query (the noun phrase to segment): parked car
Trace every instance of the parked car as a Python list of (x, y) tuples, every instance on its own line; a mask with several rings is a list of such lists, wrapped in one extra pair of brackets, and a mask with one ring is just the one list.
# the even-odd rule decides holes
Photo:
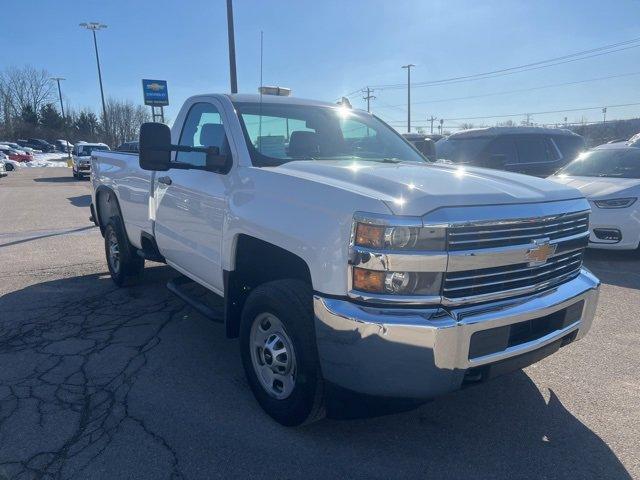
[(0, 150), (0, 162), (2, 162), (6, 171), (12, 171), (17, 169), (19, 165), (15, 160), (11, 160), (4, 152), (5, 151)]
[(25, 141), (23, 140), (18, 140), (17, 142), (19, 145), (29, 147), (46, 153), (55, 152), (55, 146), (51, 144), (45, 140), (41, 139), (30, 138)]
[(94, 151), (110, 150), (107, 144), (101, 143), (96, 143), (78, 142), (74, 147), (72, 155), (72, 171), (74, 178), (80, 179), (87, 175), (89, 175), (91, 170), (91, 156)]
[(616, 148), (594, 149), (584, 153), (549, 179), (559, 183), (577, 188), (589, 201), (591, 205), (590, 230), (589, 246), (593, 248), (629, 250), (639, 248), (640, 244), (640, 178), (640, 149), (626, 146), (620, 146)]
[(4, 144), (0, 144), (0, 151), (7, 155), (9, 159), (19, 162), (25, 162), (33, 160), (33, 156), (25, 151), (20, 150), (16, 150)]
[(25, 152), (33, 156), (36, 153), (40, 153), (40, 151), (38, 150), (32, 149), (32, 148), (20, 145), (19, 144), (14, 142), (10, 142), (0, 141), (0, 144), (4, 144), (7, 145), (16, 150)]
[(436, 143), (437, 159), (445, 159), (457, 164), (471, 165), (520, 173), (542, 177), (547, 177), (577, 157), (585, 148), (585, 141), (582, 137), (568, 130), (536, 127), (492, 127), (460, 131), (440, 140)]
[[(295, 425), (318, 419), (322, 414), (326, 383), (365, 394), (387, 397), (430, 398), (535, 362), (586, 334), (592, 324), (600, 282), (580, 264), (588, 236), (589, 204), (576, 189), (542, 179), (503, 172), (430, 163), (389, 126), (368, 113), (333, 104), (285, 97), (219, 94), (191, 97), (182, 107), (171, 130), (161, 123), (145, 123), (140, 130), (140, 155), (103, 151), (93, 152), (91, 212), (105, 239), (105, 253), (111, 278), (119, 286), (136, 279), (144, 268), (144, 258), (164, 262), (185, 275), (167, 286), (200, 312), (225, 324), (226, 335), (240, 338), (241, 357), (249, 385), (263, 409), (283, 425)], [(191, 279), (223, 298), (224, 310), (218, 313), (181, 287)]]
[(137, 141), (133, 141), (129, 142), (125, 142), (120, 145), (116, 148), (116, 150), (121, 152), (138, 153), (139, 151), (139, 142)]
[(56, 149), (62, 152), (67, 153), (71, 152), (74, 146), (74, 145), (67, 141), (68, 140), (59, 139), (54, 141), (54, 145)]
[(0, 159), (0, 178), (3, 177), (7, 176), (7, 171), (5, 167), (5, 164), (1, 156)]

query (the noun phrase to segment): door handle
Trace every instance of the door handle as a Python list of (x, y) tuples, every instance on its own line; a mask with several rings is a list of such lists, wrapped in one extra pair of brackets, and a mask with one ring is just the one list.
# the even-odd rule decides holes
[(163, 177), (158, 177), (158, 183), (161, 183), (168, 186), (172, 184), (172, 179), (168, 176), (161, 176)]

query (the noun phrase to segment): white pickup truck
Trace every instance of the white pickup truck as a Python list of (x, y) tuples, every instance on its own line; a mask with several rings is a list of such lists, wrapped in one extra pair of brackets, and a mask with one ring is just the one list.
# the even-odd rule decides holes
[[(140, 155), (94, 150), (91, 171), (93, 190), (92, 216), (104, 235), (108, 269), (118, 286), (139, 275), (146, 259), (164, 262), (185, 276), (224, 298), (223, 320), (228, 337), (240, 337), (241, 356), (250, 386), (264, 410), (283, 425), (295, 425), (321, 418), (326, 392), (335, 386), (368, 395), (420, 399), (434, 397), (533, 363), (586, 334), (594, 318), (600, 282), (581, 264), (588, 237), (589, 204), (577, 190), (541, 179), (499, 171), (430, 163), (410, 144), (377, 117), (345, 106), (277, 96), (211, 94), (192, 97), (185, 102), (171, 130), (161, 123), (143, 124), (140, 135)], [(171, 288), (204, 313), (208, 309), (171, 282)]]

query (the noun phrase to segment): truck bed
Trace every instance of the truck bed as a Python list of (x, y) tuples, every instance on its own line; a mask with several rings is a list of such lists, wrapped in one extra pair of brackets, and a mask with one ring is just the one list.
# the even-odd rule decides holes
[[(116, 193), (129, 240), (134, 246), (141, 248), (140, 241), (142, 231), (152, 233), (154, 211), (150, 202), (153, 173), (139, 168), (138, 154), (120, 152), (104, 151), (96, 151), (92, 157), (93, 179), (93, 191), (98, 193), (101, 185), (109, 187)], [(96, 198), (93, 198), (94, 205), (97, 205)]]

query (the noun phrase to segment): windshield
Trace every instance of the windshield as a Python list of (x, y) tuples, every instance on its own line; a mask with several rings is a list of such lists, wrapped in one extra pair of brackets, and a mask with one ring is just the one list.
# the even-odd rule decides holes
[(363, 159), (382, 162), (426, 162), (425, 158), (421, 155), (397, 133), (388, 126), (373, 116), (342, 107), (336, 107), (246, 102), (248, 103), (235, 103), (252, 159), (252, 163), (257, 166), (275, 166), (296, 160), (346, 160)]
[(93, 150), (109, 150), (109, 147), (101, 145), (94, 145), (90, 146), (88, 145), (84, 145), (86, 146), (82, 146), (82, 150), (79, 152), (78, 156), (90, 156)]
[(558, 174), (563, 175), (599, 177), (640, 178), (640, 149), (634, 148), (626, 149), (614, 149), (592, 150), (581, 155), (571, 163), (559, 171)]
[(458, 163), (466, 163), (473, 162), (486, 146), (487, 146), (491, 139), (487, 137), (457, 138), (448, 137), (439, 140), (436, 145), (437, 158), (449, 160)]

